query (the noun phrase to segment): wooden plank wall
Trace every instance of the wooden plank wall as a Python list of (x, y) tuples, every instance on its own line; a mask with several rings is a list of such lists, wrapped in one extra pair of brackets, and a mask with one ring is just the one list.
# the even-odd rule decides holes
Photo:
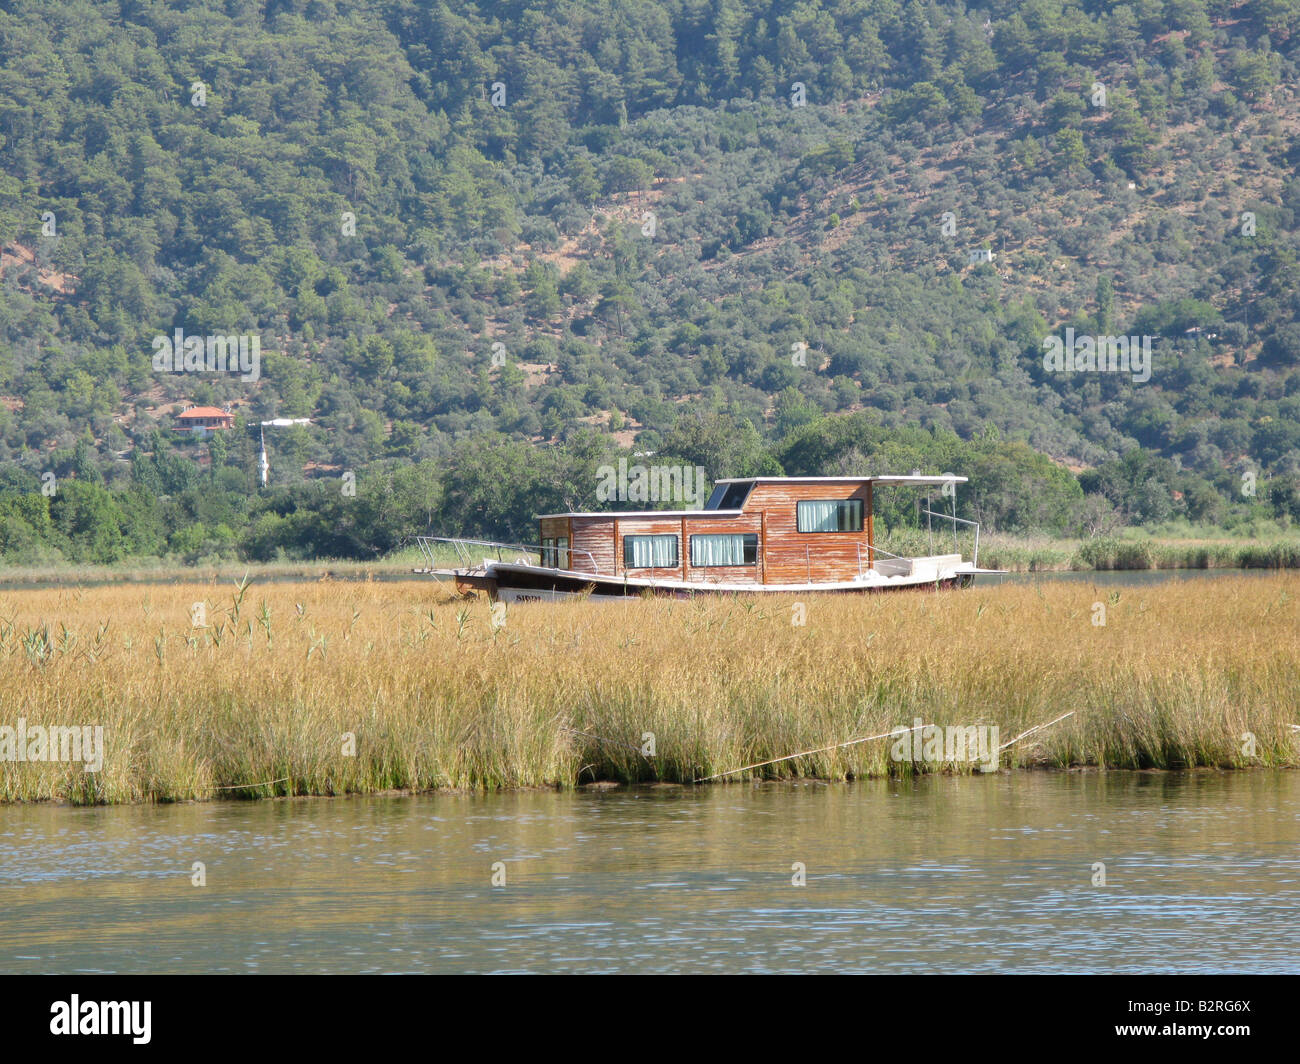
[[(658, 518), (620, 518), (618, 522), (616, 562), (618, 573), (634, 577), (682, 577), (681, 563), (684, 549), (680, 542), (681, 522), (680, 517)], [(624, 568), (624, 538), (629, 535), (673, 535), (679, 537), (678, 564), (675, 569)]]
[[(685, 518), (682, 523), (684, 528), (682, 547), (689, 565), (689, 536), (697, 534), (729, 534), (746, 533), (759, 535), (761, 548), (761, 530), (762, 518), (760, 513), (747, 514), (733, 518)], [(755, 582), (759, 580), (760, 569), (758, 563), (748, 566), (732, 566), (688, 567), (686, 579), (692, 582), (707, 583), (730, 582)]]
[(570, 518), (567, 517), (549, 517), (540, 519), (540, 535), (542, 539), (548, 538), (569, 537)]
[[(573, 549), (591, 551), (596, 565), (596, 571), (636, 577), (669, 577), (704, 582), (743, 581), (758, 580), (759, 566), (695, 568), (689, 565), (689, 536), (693, 534), (760, 533), (762, 519), (759, 513), (733, 518), (711, 517), (619, 517), (576, 517), (571, 519)], [(628, 535), (674, 535), (678, 537), (678, 567), (671, 569), (623, 568), (624, 538)], [(579, 571), (590, 571), (591, 565), (586, 556), (574, 553), (572, 567)], [(548, 532), (548, 523), (543, 521), (543, 535), (564, 534)]]
[[(575, 551), (572, 556), (571, 566), (575, 571), (587, 572), (612, 573), (617, 572), (614, 545), (614, 519), (607, 517), (571, 517), (571, 546)], [(575, 553), (580, 550), (590, 552), (590, 558), (584, 553)]]
[[(846, 581), (859, 575), (859, 557), (864, 568), (869, 564), (871, 484), (795, 483), (758, 483), (746, 501), (744, 514), (736, 518), (710, 517), (610, 517), (602, 516), (543, 519), (542, 537), (570, 535), (573, 569), (639, 577), (673, 577), (703, 582), (737, 582), (790, 583)], [(760, 534), (758, 566), (696, 568), (689, 565), (689, 535), (740, 532)], [(833, 500), (854, 498), (862, 500), (865, 524), (861, 532), (831, 533), (798, 533), (796, 503), (801, 500)], [(623, 540), (626, 535), (676, 535), (679, 539), (678, 567), (671, 569), (623, 569)], [(578, 550), (591, 552), (594, 563)]]
[[(745, 504), (746, 513), (765, 512), (765, 545), (763, 583), (829, 582), (853, 579), (859, 572), (859, 547), (864, 569), (867, 563), (869, 536), (867, 516), (870, 511), (870, 484), (794, 483), (757, 483)], [(834, 500), (858, 498), (863, 503), (864, 528), (858, 533), (798, 533), (797, 528), (797, 502), (801, 500)]]
[(542, 518), (539, 523), (539, 543), (548, 538), (569, 538), (572, 545), (571, 532), (571, 521), (567, 516)]

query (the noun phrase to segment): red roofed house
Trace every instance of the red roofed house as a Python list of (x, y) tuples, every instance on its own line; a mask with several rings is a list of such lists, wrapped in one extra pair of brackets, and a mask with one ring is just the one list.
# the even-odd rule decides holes
[(192, 407), (178, 416), (176, 431), (189, 433), (195, 437), (206, 438), (216, 431), (230, 429), (234, 427), (234, 414), (227, 410), (223, 410), (213, 407)]

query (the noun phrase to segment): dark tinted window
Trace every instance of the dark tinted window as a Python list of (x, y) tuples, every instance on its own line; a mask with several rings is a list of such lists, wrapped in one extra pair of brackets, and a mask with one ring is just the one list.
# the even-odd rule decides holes
[(753, 482), (739, 482), (728, 484), (716, 485), (705, 509), (720, 509), (724, 510), (741, 509), (748, 495), (753, 487)]

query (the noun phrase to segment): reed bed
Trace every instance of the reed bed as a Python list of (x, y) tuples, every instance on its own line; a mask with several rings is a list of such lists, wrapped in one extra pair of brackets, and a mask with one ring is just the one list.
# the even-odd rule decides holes
[[(103, 726), (106, 753), (101, 771), (87, 774), (80, 763), (0, 762), (0, 800), (111, 803), (365, 793), (399, 790), (569, 787), (596, 780), (688, 782), (726, 770), (912, 725), (997, 725), (1004, 741), (1073, 709), (1075, 715), (1002, 752), (1002, 770), (1029, 766), (1146, 768), (1296, 766), (1300, 753), (1300, 590), (1300, 574), (1278, 574), (1117, 590), (1070, 583), (806, 598), (803, 626), (794, 599), (757, 597), (509, 605), (451, 600), (432, 582), (133, 586), (0, 592), (0, 726)], [(973, 772), (978, 765), (893, 760), (890, 740), (876, 740), (787, 760), (725, 779), (813, 777), (834, 780), (931, 771)]]
[[(994, 532), (981, 536), (979, 559), (984, 566), (1015, 572), (1210, 569), (1300, 569), (1300, 538), (1252, 540), (1115, 536), (1083, 540), (1014, 535)], [(931, 536), (923, 530), (904, 529), (878, 534), (877, 545), (893, 553), (911, 556), (953, 551), (972, 557), (975, 536), (967, 529), (955, 537), (937, 528)]]
[(981, 562), (990, 567), (1019, 572), (1032, 571), (1100, 571), (1202, 569), (1300, 569), (1300, 541), (1288, 540), (1243, 543), (1224, 540), (1101, 539), (1082, 541), (1036, 541), (992, 536), (981, 547)]

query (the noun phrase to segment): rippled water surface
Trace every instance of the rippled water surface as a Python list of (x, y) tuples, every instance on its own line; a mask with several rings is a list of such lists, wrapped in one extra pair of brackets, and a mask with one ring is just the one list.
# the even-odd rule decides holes
[[(433, 796), (108, 808), (0, 806), (0, 970), (11, 972), (442, 972), (446, 971), (1275, 972), (1300, 970), (1300, 774), (1259, 771), (1227, 774), (1045, 773), (823, 785), (748, 785), (482, 796)], [(206, 866), (206, 886), (192, 885), (194, 861)], [(495, 862), (504, 864), (505, 886), (491, 885)], [(796, 862), (806, 867), (806, 886), (792, 885)], [(1106, 886), (1093, 886), (1096, 862), (1104, 862)]]

